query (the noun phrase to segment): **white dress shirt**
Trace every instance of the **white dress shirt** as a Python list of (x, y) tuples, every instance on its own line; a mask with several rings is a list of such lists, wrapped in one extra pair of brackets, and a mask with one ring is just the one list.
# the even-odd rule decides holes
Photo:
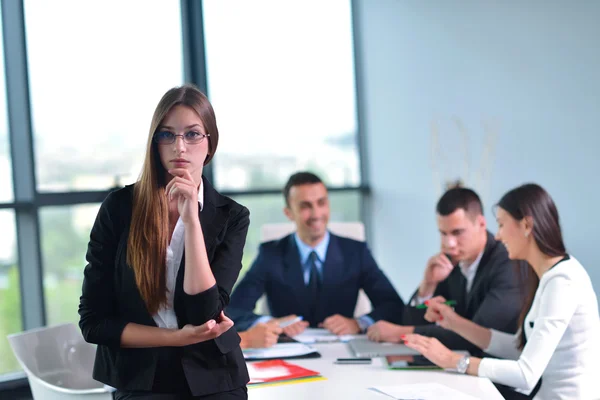
[[(166, 264), (166, 268), (165, 272), (166, 276), (167, 303), (162, 305), (153, 317), (158, 327), (175, 329), (178, 328), (177, 318), (173, 306), (174, 296), (176, 281), (183, 254), (185, 241), (185, 227), (180, 216), (173, 232), (167, 251)], [(200, 205), (200, 211), (203, 207), (203, 184), (201, 180), (198, 196), (198, 201)]]
[(327, 252), (330, 239), (330, 234), (327, 230), (322, 240), (314, 247), (309, 246), (301, 240), (297, 233), (297, 232), (293, 235), (299, 251), (300, 261), (303, 271), (304, 282), (307, 286), (309, 283), (311, 270), (311, 266), (309, 258), (310, 254), (314, 251), (317, 256), (315, 263), (316, 267), (321, 279), (323, 275), (323, 264), (326, 259)]
[(459, 267), (463, 275), (466, 279), (466, 293), (469, 292), (473, 284), (476, 274), (479, 265), (483, 255), (483, 250), (478, 256), (473, 263), (467, 264), (463, 261), (459, 261)]
[(533, 303), (524, 323), (527, 342), (522, 352), (517, 349), (517, 340), (520, 334), (513, 335), (493, 330), (490, 345), (485, 351), (490, 354), (507, 359), (483, 358), (479, 366), (479, 376), (487, 377), (495, 382), (518, 388), (526, 394), (530, 394), (541, 376), (541, 387), (534, 400), (559, 399), (587, 400), (600, 399), (600, 388), (598, 371), (600, 370), (600, 322), (597, 299), (589, 276), (581, 264), (572, 257), (559, 263), (542, 275)]

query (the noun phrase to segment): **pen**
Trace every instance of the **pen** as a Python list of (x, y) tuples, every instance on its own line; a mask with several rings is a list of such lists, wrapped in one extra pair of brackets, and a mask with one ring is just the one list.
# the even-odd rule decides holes
[[(449, 300), (442, 303), (451, 306), (453, 306), (457, 304), (458, 303), (454, 300)], [(416, 306), (417, 309), (424, 309), (428, 307), (428, 305), (424, 303)]]
[(295, 318), (278, 324), (280, 328), (285, 328), (291, 325), (300, 321), (302, 321), (303, 317), (301, 316), (299, 316)]

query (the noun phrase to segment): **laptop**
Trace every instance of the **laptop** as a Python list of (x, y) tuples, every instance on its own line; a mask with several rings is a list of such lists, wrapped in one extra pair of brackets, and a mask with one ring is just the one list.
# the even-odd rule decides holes
[(387, 343), (377, 343), (365, 338), (358, 339), (353, 339), (347, 342), (350, 349), (356, 357), (365, 358), (369, 358), (389, 356), (395, 355), (400, 356), (419, 355), (420, 353), (403, 344)]

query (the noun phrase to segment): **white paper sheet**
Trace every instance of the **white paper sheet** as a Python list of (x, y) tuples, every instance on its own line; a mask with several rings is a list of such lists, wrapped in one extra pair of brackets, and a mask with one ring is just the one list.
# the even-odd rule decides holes
[(313, 328), (307, 328), (304, 332), (300, 334), (293, 337), (293, 339), (305, 344), (321, 343), (346, 342), (352, 339), (359, 337), (363, 337), (365, 335), (343, 335), (339, 336), (332, 333), (325, 329)]
[(260, 359), (281, 358), (299, 356), (310, 354), (316, 351), (314, 348), (302, 343), (279, 343), (270, 348), (250, 349), (243, 349), (244, 358), (247, 360)]
[(369, 389), (397, 400), (437, 400), (441, 399), (448, 400), (477, 400), (477, 398), (457, 390), (441, 384), (432, 382), (424, 384), (423, 383), (392, 386), (382, 386), (369, 388)]

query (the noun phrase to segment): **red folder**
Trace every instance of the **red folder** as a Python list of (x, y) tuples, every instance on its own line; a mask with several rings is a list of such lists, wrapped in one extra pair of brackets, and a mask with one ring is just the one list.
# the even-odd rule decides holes
[(294, 364), (289, 363), (283, 360), (278, 359), (276, 360), (271, 360), (251, 363), (247, 363), (250, 376), (250, 380), (249, 385), (274, 382), (301, 379), (304, 378), (319, 377), (321, 373), (310, 370)]

